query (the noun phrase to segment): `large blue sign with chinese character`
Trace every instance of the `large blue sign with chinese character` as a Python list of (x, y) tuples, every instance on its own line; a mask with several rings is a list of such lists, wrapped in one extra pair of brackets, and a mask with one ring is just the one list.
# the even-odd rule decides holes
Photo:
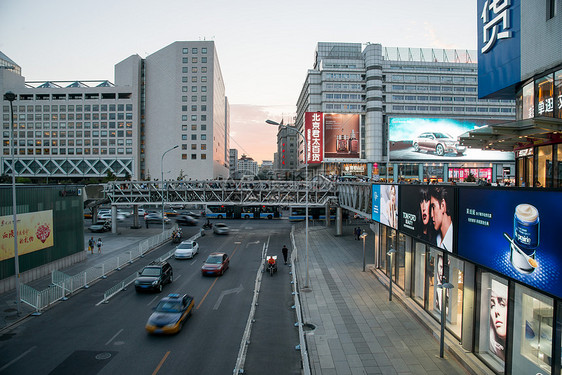
[(562, 193), (557, 191), (502, 189), (459, 189), (458, 212), (459, 227), (458, 232), (458, 255), (531, 286), (562, 298), (562, 254), (560, 242), (560, 213), (562, 209)]
[(521, 81), (521, 39), (520, 35), (521, 25), (521, 11), (520, 0), (478, 0), (478, 7), (477, 11), (478, 21), (478, 93), (480, 98), (489, 97), (501, 97), (512, 99), (515, 93), (514, 86)]

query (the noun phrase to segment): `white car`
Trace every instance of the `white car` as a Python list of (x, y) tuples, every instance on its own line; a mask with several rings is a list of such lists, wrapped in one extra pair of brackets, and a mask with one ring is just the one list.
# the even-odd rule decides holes
[(127, 211), (119, 209), (117, 211), (118, 216), (119, 215), (121, 215), (125, 217), (126, 218), (130, 217), (131, 214)]
[[(111, 213), (105, 213), (98, 215), (98, 221), (111, 221), (112, 217)], [(119, 221), (121, 221), (125, 220), (125, 216), (121, 214), (117, 214), (115, 218)]]
[(191, 259), (195, 256), (194, 255), (198, 253), (199, 247), (198, 243), (194, 241), (187, 240), (182, 242), (176, 247), (176, 249), (174, 253), (174, 257), (177, 259)]
[(226, 224), (222, 223), (217, 223), (213, 225), (213, 232), (216, 234), (228, 234), (229, 232), (229, 228)]

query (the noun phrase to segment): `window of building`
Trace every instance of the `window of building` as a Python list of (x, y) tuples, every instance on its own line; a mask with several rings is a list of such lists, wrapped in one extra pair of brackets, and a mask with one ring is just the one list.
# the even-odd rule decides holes
[(182, 48), (182, 53), (184, 54), (188, 54), (188, 48)]
[(426, 245), (420, 242), (416, 242), (414, 248), (414, 269), (413, 282), (414, 282), (412, 294), (412, 298), (419, 304), (423, 307), (424, 303), (425, 280), (426, 256)]
[(192, 54), (197, 54), (198, 52), (198, 48), (192, 48)]
[(191, 121), (197, 121), (197, 115), (193, 114), (191, 116)]
[(206, 73), (207, 71), (207, 67), (201, 67), (201, 71), (202, 73)]
[(195, 154), (191, 154), (191, 158), (192, 160), (196, 160), (197, 159), (197, 155)]
[(505, 365), (505, 351), (506, 347), (508, 326), (507, 327), (508, 303), (508, 281), (488, 272), (480, 272), (480, 286), (477, 292), (477, 297), (479, 305), (479, 310), (476, 321), (476, 340), (475, 353), (498, 373), (503, 373)]
[(188, 120), (188, 116), (186, 115), (182, 115), (182, 121), (187, 121)]
[(202, 150), (206, 150), (206, 144), (201, 144), (200, 149)]
[(196, 134), (192, 134), (191, 136), (191, 140), (197, 140), (197, 135)]
[(201, 62), (203, 63), (207, 63), (207, 57), (202, 57)]
[(188, 92), (188, 87), (186, 86), (182, 86), (182, 92)]
[(553, 150), (552, 145), (547, 145), (545, 146), (541, 146), (537, 148), (535, 160), (536, 163), (535, 168), (537, 174), (536, 179), (540, 185), (538, 186), (547, 187), (553, 187), (553, 174), (554, 170), (553, 157)]
[(197, 148), (197, 144), (191, 144), (191, 150), (196, 150)]
[(554, 117), (554, 75), (550, 74), (540, 78), (535, 81), (535, 102), (537, 105), (537, 116), (550, 117)]
[(188, 58), (187, 57), (183, 57), (182, 59), (182, 63), (185, 64), (189, 63), (188, 62)]
[(192, 57), (192, 63), (198, 63), (198, 58), (196, 57)]
[(207, 52), (207, 48), (205, 47), (204, 46), (201, 50), (202, 54), (206, 54)]
[(182, 102), (187, 102), (188, 101), (188, 97), (186, 96), (182, 96)]
[(400, 91), (404, 90), (404, 85), (392, 85), (392, 90)]
[(201, 136), (201, 140), (206, 140), (207, 138), (206, 139), (206, 134), (201, 134), (200, 138)]
[(192, 76), (192, 81), (191, 79), (192, 83), (197, 83), (198, 80), (197, 76)]
[(181, 137), (182, 140), (187, 140), (187, 135), (186, 134), (182, 134)]
[(187, 154), (182, 154), (182, 160), (186, 160), (187, 158)]
[(203, 160), (206, 160), (206, 154), (203, 153), (203, 155), (202, 153), (200, 158)]
[(183, 76), (182, 79), (182, 83), (187, 83), (188, 81), (188, 77), (187, 76)]
[(208, 130), (205, 128), (207, 128), (206, 124), (201, 124), (201, 130), (203, 131)]
[(551, 374), (552, 351), (553, 325), (554, 308), (552, 299), (516, 283), (515, 288), (513, 333), (512, 358), (512, 368), (517, 369), (516, 373), (543, 374)]
[(187, 144), (182, 144), (182, 148), (180, 149), (184, 150), (187, 150)]

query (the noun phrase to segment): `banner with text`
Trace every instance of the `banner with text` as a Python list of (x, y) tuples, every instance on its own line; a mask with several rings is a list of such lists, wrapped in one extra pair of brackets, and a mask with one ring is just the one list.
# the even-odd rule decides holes
[[(18, 255), (22, 255), (53, 246), (54, 245), (53, 234), (53, 215), (52, 210), (46, 210), (29, 213), (19, 214), (17, 216)], [(7, 216), (0, 216), (0, 261), (6, 260), (14, 257), (14, 236), (13, 215)]]

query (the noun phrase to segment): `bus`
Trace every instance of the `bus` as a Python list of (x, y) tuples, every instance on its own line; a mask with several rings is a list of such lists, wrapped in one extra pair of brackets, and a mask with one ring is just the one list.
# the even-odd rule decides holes
[[(289, 221), (304, 221), (306, 216), (306, 206), (291, 206), (290, 208)], [(309, 220), (326, 220), (326, 207), (309, 207)], [(336, 208), (330, 207), (330, 220), (335, 220), (336, 216)]]
[(208, 205), (205, 210), (205, 216), (208, 218), (213, 218), (220, 219), (227, 218), (227, 207), (223, 205)]
[(239, 206), (240, 212), (240, 218), (247, 219), (268, 219), (279, 218), (281, 215), (279, 206), (260, 205), (258, 206)]

